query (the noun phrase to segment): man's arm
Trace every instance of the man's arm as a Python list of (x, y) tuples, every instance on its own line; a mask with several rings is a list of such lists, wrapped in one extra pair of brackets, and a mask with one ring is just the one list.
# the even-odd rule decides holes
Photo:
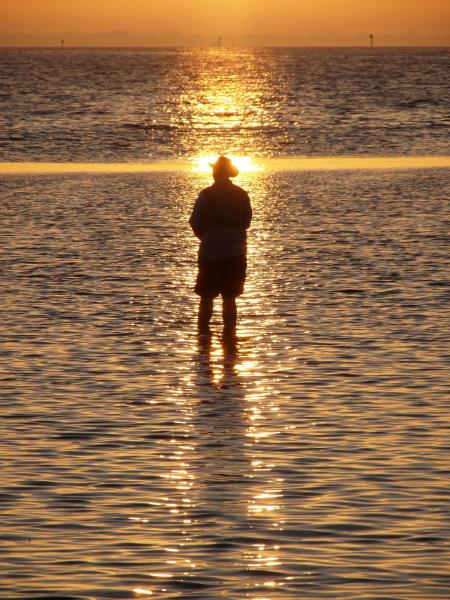
[(249, 228), (251, 223), (252, 217), (252, 209), (250, 199), (247, 193), (245, 194), (246, 198), (244, 215), (244, 226), (247, 230)]
[(193, 232), (197, 238), (201, 239), (201, 234), (203, 233), (202, 224), (202, 215), (203, 195), (201, 191), (195, 203), (189, 222)]

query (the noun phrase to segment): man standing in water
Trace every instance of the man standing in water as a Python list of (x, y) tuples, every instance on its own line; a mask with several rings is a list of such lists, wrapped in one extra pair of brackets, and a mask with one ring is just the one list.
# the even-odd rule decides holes
[(213, 301), (216, 296), (221, 295), (223, 304), (222, 312), (224, 325), (224, 336), (235, 337), (237, 316), (236, 297), (242, 294), (246, 275), (246, 231), (250, 226), (252, 215), (250, 200), (246, 191), (231, 182), (230, 178), (237, 176), (239, 171), (229, 158), (222, 156), (212, 165), (214, 184), (200, 192), (194, 207), (189, 223), (194, 233), (201, 240), (198, 256), (198, 270), (195, 291), (200, 297), (198, 320), (198, 328), (201, 333), (210, 333), (209, 324), (213, 311)]

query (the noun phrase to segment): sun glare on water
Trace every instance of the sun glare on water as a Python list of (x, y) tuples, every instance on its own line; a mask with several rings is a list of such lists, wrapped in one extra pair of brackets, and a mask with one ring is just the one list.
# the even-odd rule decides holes
[[(250, 157), (241, 157), (227, 154), (226, 156), (231, 159), (233, 163), (238, 167), (240, 173), (247, 173), (261, 170), (262, 167), (253, 163)], [(211, 164), (215, 163), (218, 157), (217, 155), (211, 155), (209, 156), (203, 156), (193, 159), (193, 171), (200, 173), (211, 173), (212, 169)]]

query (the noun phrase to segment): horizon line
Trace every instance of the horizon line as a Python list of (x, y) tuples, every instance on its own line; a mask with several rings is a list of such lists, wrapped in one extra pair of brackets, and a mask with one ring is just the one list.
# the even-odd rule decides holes
[(61, 48), (60, 41), (54, 45), (39, 45), (35, 44), (29, 45), (4, 45), (0, 43), (0, 48), (5, 49), (30, 49), (34, 48), (63, 50), (84, 48), (89, 49), (137, 49), (186, 48), (216, 49), (218, 50), (232, 48), (366, 48), (370, 50), (375, 50), (379, 48), (437, 48), (446, 49), (450, 48), (450, 44), (424, 44), (418, 45), (414, 44), (390, 45), (377, 44), (372, 47), (368, 44), (336, 44), (332, 45), (316, 44), (305, 44), (301, 45), (283, 44), (233, 44), (220, 46), (203, 44), (174, 44), (152, 45), (83, 45), (65, 45)]

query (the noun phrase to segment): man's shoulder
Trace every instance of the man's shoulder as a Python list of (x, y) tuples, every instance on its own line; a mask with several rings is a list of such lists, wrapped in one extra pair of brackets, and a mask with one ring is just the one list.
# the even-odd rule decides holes
[(233, 189), (237, 196), (238, 195), (244, 197), (248, 197), (248, 194), (246, 190), (245, 190), (241, 187), (233, 183), (231, 183)]
[(230, 181), (226, 186), (219, 186), (215, 183), (201, 190), (198, 198), (206, 200), (209, 197), (213, 198), (218, 195), (220, 197), (224, 195), (238, 198), (237, 197), (244, 199), (248, 199), (248, 194), (246, 190)]
[(211, 185), (205, 188), (200, 191), (199, 196), (204, 197), (206, 197), (208, 194), (209, 193), (214, 190), (214, 185)]
[(212, 188), (212, 186), (208, 186), (200, 191), (198, 197), (197, 202), (202, 202), (206, 200), (210, 191)]

